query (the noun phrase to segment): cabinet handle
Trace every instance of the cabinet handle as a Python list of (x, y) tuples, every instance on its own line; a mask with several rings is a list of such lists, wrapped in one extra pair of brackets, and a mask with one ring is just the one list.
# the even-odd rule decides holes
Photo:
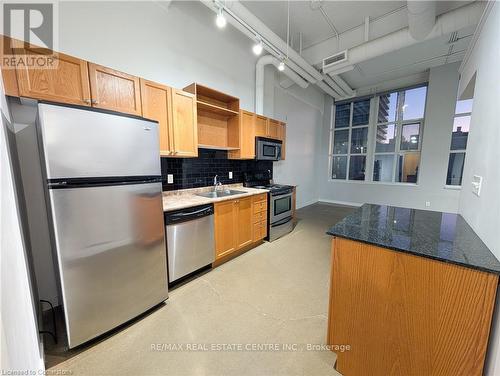
[(97, 105), (100, 103), (96, 100), (92, 100), (91, 103)]
[(91, 104), (91, 100), (89, 99), (84, 99), (84, 102), (88, 104)]

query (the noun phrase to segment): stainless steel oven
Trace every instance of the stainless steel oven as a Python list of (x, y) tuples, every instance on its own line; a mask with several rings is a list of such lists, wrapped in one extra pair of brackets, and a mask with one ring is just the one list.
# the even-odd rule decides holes
[(264, 138), (262, 137), (256, 137), (256, 160), (266, 160), (277, 161), (281, 159), (281, 154), (282, 142), (278, 140)]
[(278, 191), (270, 191), (270, 210), (269, 217), (270, 215), (269, 228), (269, 241), (275, 240), (293, 230), (292, 204), (293, 188), (282, 189)]

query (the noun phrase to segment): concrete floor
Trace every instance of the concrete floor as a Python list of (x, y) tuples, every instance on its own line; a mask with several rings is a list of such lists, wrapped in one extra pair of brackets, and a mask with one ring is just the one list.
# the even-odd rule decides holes
[[(330, 247), (331, 237), (325, 234), (327, 228), (349, 213), (352, 208), (322, 204), (315, 204), (297, 211), (298, 224), (292, 233), (272, 243), (266, 243), (171, 291), (166, 304), (109, 337), (78, 352), (50, 369), (69, 371), (74, 375), (307, 375), (340, 375), (334, 370), (335, 354), (329, 351), (312, 351), (307, 349), (307, 344), (325, 344), (330, 266)], [(260, 346), (264, 344), (277, 344), (278, 351), (253, 351), (247, 346)], [(234, 347), (232, 351), (219, 351), (223, 345)], [(202, 347), (195, 350), (187, 350), (188, 345)], [(284, 344), (292, 345), (289, 349), (283, 349)], [(238, 351), (237, 346), (243, 346), (243, 351)]]

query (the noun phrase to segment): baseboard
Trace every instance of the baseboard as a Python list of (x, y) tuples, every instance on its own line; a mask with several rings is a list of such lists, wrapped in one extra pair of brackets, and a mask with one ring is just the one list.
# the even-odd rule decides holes
[(363, 205), (362, 203), (358, 203), (345, 201), (334, 200), (324, 199), (321, 198), (317, 201), (319, 202), (342, 205), (347, 206), (355, 207), (359, 207)]
[(300, 206), (296, 206), (298, 207), (295, 209), (300, 209), (310, 205), (312, 205), (318, 202), (318, 200), (316, 199), (312, 200), (311, 200), (305, 203)]

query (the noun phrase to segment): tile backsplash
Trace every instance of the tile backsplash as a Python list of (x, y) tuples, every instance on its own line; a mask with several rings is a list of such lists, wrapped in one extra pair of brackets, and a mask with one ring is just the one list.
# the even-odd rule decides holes
[[(218, 175), (220, 181), (224, 184), (241, 183), (245, 172), (266, 172), (270, 169), (272, 177), (273, 165), (273, 161), (237, 160), (228, 159), (227, 155), (227, 151), (206, 149), (199, 149), (199, 156), (196, 158), (161, 158), (161, 166), (164, 191), (201, 187), (213, 185), (214, 176)], [(173, 174), (173, 183), (168, 185), (167, 181), (167, 174)], [(229, 180), (229, 173), (231, 170), (233, 174), (233, 178)]]

